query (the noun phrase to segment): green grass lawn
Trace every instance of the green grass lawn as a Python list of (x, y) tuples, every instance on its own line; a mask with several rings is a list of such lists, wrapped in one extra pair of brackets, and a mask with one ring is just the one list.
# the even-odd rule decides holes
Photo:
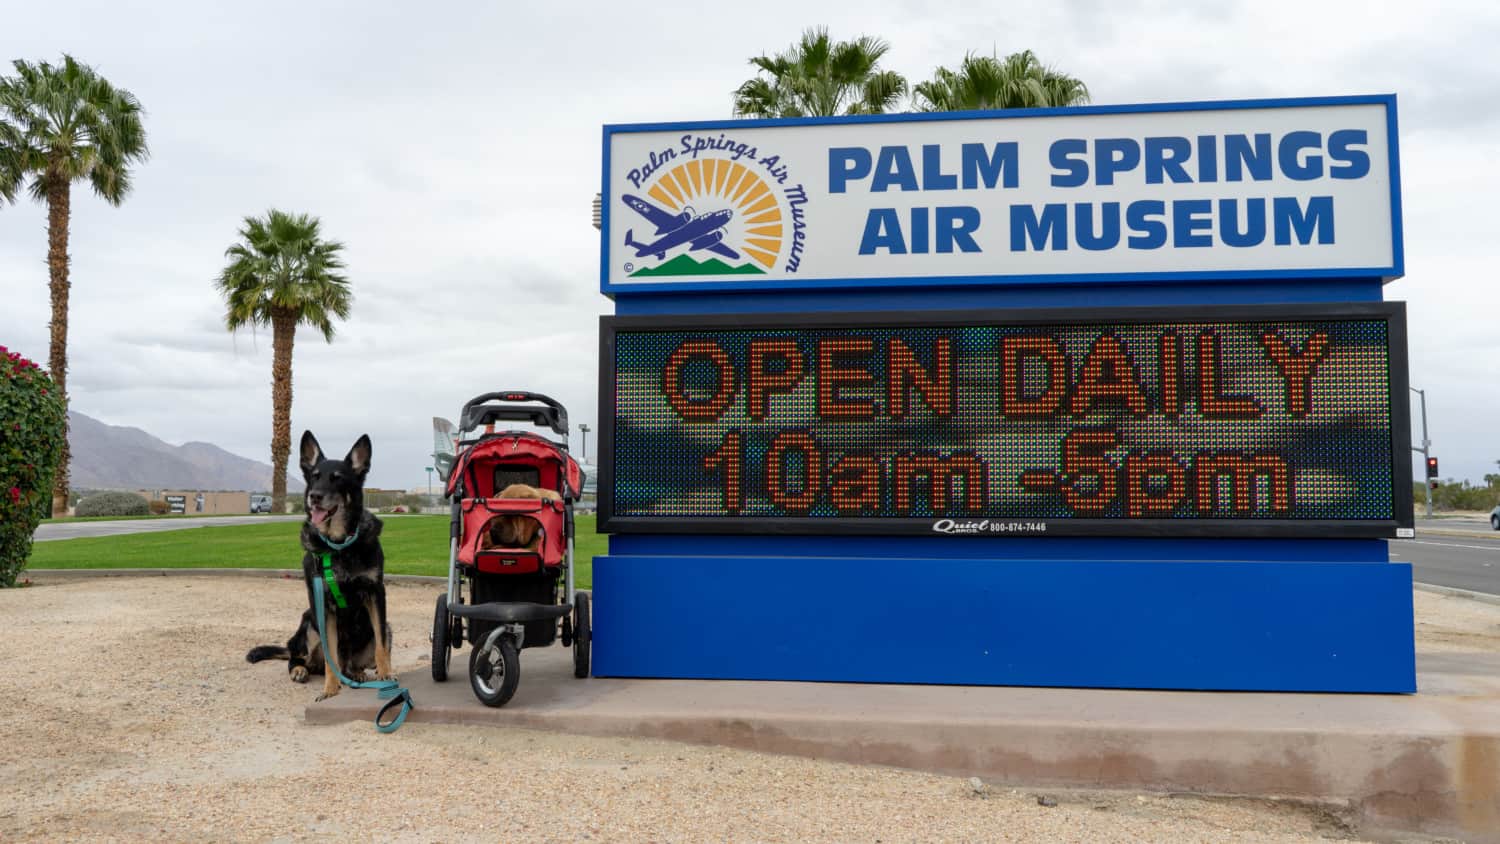
[[(302, 522), (283, 522), (213, 527), (40, 542), (34, 544), (28, 567), (36, 569), (130, 568), (245, 568), (300, 569), (302, 555), (298, 537)], [(416, 515), (385, 519), (381, 538), (388, 574), (446, 575), (448, 549), (448, 517), (443, 515)], [(607, 552), (607, 539), (595, 532), (595, 516), (587, 514), (576, 516), (575, 558), (578, 565), (574, 580), (578, 588), (591, 588), (592, 557)]]

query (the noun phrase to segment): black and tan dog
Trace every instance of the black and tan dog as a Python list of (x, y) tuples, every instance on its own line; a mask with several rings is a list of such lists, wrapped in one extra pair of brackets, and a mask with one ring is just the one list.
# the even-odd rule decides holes
[(342, 672), (355, 681), (366, 679), (366, 672), (373, 667), (377, 679), (395, 679), (390, 656), (391, 635), (386, 613), (386, 595), (383, 582), (383, 552), (378, 538), (383, 524), (363, 507), (363, 486), (370, 467), (371, 445), (368, 436), (361, 436), (343, 460), (327, 459), (310, 430), (301, 439), (300, 462), (306, 484), (305, 503), (307, 517), (301, 532), (304, 577), (309, 605), (298, 628), (285, 647), (259, 646), (251, 649), (245, 658), (252, 663), (267, 659), (288, 659), (291, 680), (305, 683), (310, 674), (324, 674), (324, 686), (318, 700), (335, 695), (342, 689), (338, 678), (326, 670), (316, 626), (313, 580), (324, 580), (325, 634)]

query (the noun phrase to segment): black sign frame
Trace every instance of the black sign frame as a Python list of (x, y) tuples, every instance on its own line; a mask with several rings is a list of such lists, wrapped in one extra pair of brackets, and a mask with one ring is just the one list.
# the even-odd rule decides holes
[[(1234, 538), (1395, 538), (1409, 535), (1414, 526), (1406, 317), (1405, 302), (1345, 302), (1260, 305), (1234, 305), (894, 312), (890, 311), (600, 316), (599, 378), (598, 529), (601, 533), (632, 534), (844, 535), (855, 536), (927, 535), (932, 536)], [(1387, 329), (1391, 424), (1392, 519), (1370, 520), (1108, 518), (1011, 518), (780, 516), (735, 517), (619, 516), (614, 514), (615, 350), (618, 332), (736, 329), (843, 329), (865, 327), (958, 327), (989, 324), (1121, 325), (1205, 321), (1271, 321), (1276, 320), (1385, 320)]]

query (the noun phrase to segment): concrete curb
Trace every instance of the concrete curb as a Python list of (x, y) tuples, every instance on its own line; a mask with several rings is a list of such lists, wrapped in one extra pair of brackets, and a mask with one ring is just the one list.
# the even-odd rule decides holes
[[(660, 679), (572, 678), (571, 652), (557, 647), (523, 651), (524, 681), (511, 703), (495, 710), (474, 699), (460, 662), (467, 654), (455, 653), (448, 683), (433, 683), (427, 663), (402, 668), (415, 703), (408, 724), (517, 727), (590, 735), (661, 739), (980, 778), (1007, 787), (1130, 790), (1292, 800), (1345, 807), (1361, 834), (1418, 833), (1500, 844), (1500, 682), (1494, 678), (1500, 654), (1443, 654), (1421, 660), (1418, 695), (1270, 694)], [(304, 723), (318, 725), (371, 720), (380, 704), (370, 692), (352, 690), (305, 707)]]
[(1495, 595), (1457, 588), (1438, 585), (1414, 582), (1414, 588), (1421, 591), (1447, 596), (1467, 599), (1489, 604), (1500, 606), (1500, 595)]
[[(300, 579), (303, 572), (299, 569), (200, 568), (120, 568), (116, 569), (25, 569), (18, 575), (18, 579), (34, 578), (40, 580), (57, 581), (106, 577), (149, 577), (166, 576), (197, 577), (259, 577), (281, 579)], [(405, 582), (429, 584), (446, 584), (446, 577), (388, 574), (384, 580), (391, 582)]]

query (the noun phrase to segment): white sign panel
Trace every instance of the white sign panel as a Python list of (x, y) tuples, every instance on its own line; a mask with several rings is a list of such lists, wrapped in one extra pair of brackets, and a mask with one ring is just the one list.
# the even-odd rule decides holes
[(601, 276), (603, 292), (845, 288), (856, 287), (1269, 278), (1396, 277), (1403, 274), (1394, 96), (1214, 103), (606, 127)]

